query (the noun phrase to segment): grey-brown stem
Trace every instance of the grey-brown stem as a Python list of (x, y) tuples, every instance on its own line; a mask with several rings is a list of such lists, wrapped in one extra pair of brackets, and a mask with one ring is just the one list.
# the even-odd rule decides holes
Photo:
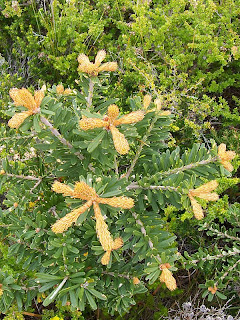
[[(69, 149), (73, 149), (73, 147), (70, 142), (69, 142), (63, 137), (62, 136), (58, 131), (58, 130), (53, 127), (53, 126), (45, 117), (41, 116), (40, 118), (43, 124), (45, 124), (49, 129), (52, 133), (62, 144), (66, 145)], [(85, 159), (84, 158), (84, 157), (81, 153), (77, 152), (73, 154), (75, 154), (81, 160)]]
[[(141, 231), (144, 236), (145, 238), (147, 234), (147, 233), (141, 220), (137, 218), (139, 217), (137, 215), (134, 211), (132, 214), (136, 221), (136, 223), (140, 225), (141, 227)], [(149, 239), (148, 242), (148, 244), (151, 250), (155, 249), (154, 248), (153, 242)], [(160, 264), (161, 262), (162, 264), (162, 261), (159, 255), (158, 256), (158, 253), (156, 257)]]
[(92, 105), (93, 93), (94, 88), (94, 84), (92, 80), (91, 79), (90, 77), (89, 82), (89, 90), (87, 100), (87, 106), (89, 109)]
[(128, 186), (126, 188), (127, 190), (138, 189), (149, 190), (147, 189), (154, 190), (172, 190), (178, 192), (178, 189), (174, 187), (170, 186), (153, 186), (145, 187), (139, 186), (137, 182), (133, 182)]

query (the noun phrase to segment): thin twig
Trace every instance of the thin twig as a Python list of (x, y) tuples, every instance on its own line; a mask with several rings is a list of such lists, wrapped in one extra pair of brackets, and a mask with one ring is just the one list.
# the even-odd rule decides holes
[(15, 178), (29, 180), (41, 182), (42, 180), (42, 178), (38, 177), (31, 176), (17, 175), (8, 173), (4, 173), (1, 175), (3, 175)]
[(11, 140), (13, 139), (16, 140), (14, 139), (19, 140), (17, 139), (31, 138), (35, 136), (36, 134), (35, 133), (33, 134), (22, 136), (17, 136), (13, 138), (14, 137), (8, 137), (0, 138), (0, 141)]
[[(147, 234), (147, 233), (141, 220), (139, 219), (138, 218), (137, 214), (134, 212), (132, 212), (132, 214), (135, 219), (137, 224), (141, 226), (141, 231), (144, 236), (145, 238)], [(148, 242), (148, 244), (151, 250), (155, 249), (154, 248), (153, 242), (149, 239)], [(162, 261), (158, 253), (156, 256), (156, 257), (159, 262), (162, 263)]]
[[(66, 145), (69, 149), (73, 149), (73, 148), (72, 144), (65, 139), (58, 131), (58, 130), (53, 127), (53, 126), (45, 117), (41, 116), (40, 118), (42, 122), (43, 123), (47, 126), (52, 133), (62, 144)], [(77, 152), (73, 154), (75, 154), (81, 160), (85, 159), (84, 158), (84, 157), (81, 153)]]
[(38, 187), (38, 186), (42, 181), (42, 179), (40, 179), (40, 180), (36, 182), (36, 183), (30, 190), (30, 195), (32, 193), (34, 189)]
[(190, 165), (183, 166), (179, 168), (172, 169), (164, 172), (159, 172), (159, 174), (165, 176), (165, 175), (169, 175), (181, 172), (187, 170), (189, 170), (198, 166), (207, 164), (213, 162), (218, 161), (220, 157), (216, 156), (215, 157), (207, 159), (208, 160), (203, 160), (198, 162), (189, 164)]
[(118, 176), (119, 173), (117, 161), (117, 157), (115, 155), (114, 158), (114, 162), (115, 168), (115, 172)]
[[(236, 255), (240, 253), (240, 250), (236, 249), (233, 251), (232, 251), (224, 253), (218, 255), (212, 256), (207, 255), (207, 256), (197, 260), (191, 260), (190, 263), (192, 264), (196, 264), (200, 262), (201, 261), (205, 261), (216, 260), (222, 258)], [(185, 262), (183, 264), (185, 265), (189, 262)]]
[(222, 237), (228, 238), (233, 240), (238, 241), (240, 242), (240, 238), (229, 235), (226, 233), (220, 232), (219, 230), (215, 229), (208, 225), (207, 225), (210, 231), (211, 231)]
[(122, 277), (127, 279), (131, 279), (130, 278), (128, 275), (120, 274), (115, 275), (114, 272), (110, 272), (104, 271), (101, 273), (115, 277), (117, 276), (118, 277)]
[(152, 129), (153, 129), (154, 125), (158, 118), (157, 116), (156, 116), (151, 123), (151, 124), (148, 129), (139, 146), (135, 156), (130, 167), (125, 175), (122, 176), (128, 179), (133, 170), (140, 155), (144, 145), (146, 144), (146, 141), (149, 136)]
[(238, 263), (240, 263), (240, 258), (233, 266), (229, 267), (229, 269), (220, 277), (216, 283), (216, 286), (219, 282), (219, 281), (224, 279), (229, 273), (230, 272), (235, 269)]
[(134, 189), (138, 189), (149, 190), (147, 189), (156, 190), (172, 190), (178, 192), (178, 188), (177, 188), (170, 186), (153, 186), (145, 187), (139, 186), (137, 182), (133, 182), (128, 186), (125, 188), (128, 190)]

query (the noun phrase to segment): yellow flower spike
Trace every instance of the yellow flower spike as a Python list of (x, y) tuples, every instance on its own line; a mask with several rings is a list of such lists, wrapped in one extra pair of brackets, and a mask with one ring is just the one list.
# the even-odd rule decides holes
[(144, 118), (145, 114), (145, 112), (140, 110), (139, 111), (135, 111), (123, 116), (119, 119), (115, 120), (113, 124), (116, 126), (123, 124), (131, 124), (136, 123), (140, 121)]
[(168, 289), (171, 291), (175, 290), (177, 287), (176, 281), (172, 274), (173, 273), (169, 270), (168, 270), (171, 266), (167, 263), (165, 264), (160, 265), (160, 270), (161, 268), (162, 272), (159, 279), (160, 279), (160, 281), (165, 283)]
[(154, 103), (156, 106), (156, 108), (158, 111), (161, 110), (162, 106), (162, 102), (160, 98), (156, 98), (158, 99), (155, 99)]
[(0, 169), (0, 175), (6, 174), (4, 173), (6, 172), (2, 169), (1, 171)]
[(151, 102), (152, 97), (150, 96), (152, 95), (145, 95), (143, 99), (143, 108), (146, 110), (149, 106)]
[(85, 54), (81, 54), (77, 57), (79, 58), (77, 59), (79, 64), (86, 64), (90, 63), (89, 59)]
[(73, 93), (73, 91), (69, 88), (68, 88), (64, 90), (63, 94), (65, 95), (69, 95)]
[(193, 190), (191, 190), (191, 195), (195, 197), (195, 196), (199, 197), (199, 195), (203, 194), (208, 193), (214, 190), (218, 187), (218, 182), (215, 180), (211, 180), (213, 181), (210, 181), (199, 187)]
[(60, 84), (56, 86), (56, 90), (57, 94), (62, 95), (67, 95), (72, 94), (72, 90), (68, 88), (64, 90), (64, 86), (61, 84)]
[(23, 111), (25, 112), (17, 113), (8, 121), (8, 124), (10, 128), (14, 128), (18, 129), (20, 125), (24, 122), (25, 119), (29, 117), (29, 116), (33, 114), (32, 111)]
[(134, 205), (134, 200), (131, 198), (126, 197), (122, 196), (121, 197), (103, 198), (99, 198), (99, 203), (103, 204), (107, 204), (114, 207), (120, 207), (124, 209), (129, 209), (133, 207)]
[(117, 70), (118, 66), (117, 62), (110, 62), (106, 63), (102, 64), (103, 65), (98, 68), (98, 72), (108, 71), (112, 72)]
[(61, 193), (65, 196), (73, 196), (74, 194), (74, 190), (68, 186), (64, 184), (57, 181), (56, 180), (52, 186), (52, 190), (57, 193)]
[(97, 202), (93, 202), (93, 206), (95, 215), (96, 223), (96, 230), (98, 238), (102, 246), (104, 251), (106, 251), (101, 260), (102, 265), (106, 265), (109, 263), (111, 250), (112, 251), (113, 250), (119, 249), (123, 244), (122, 238), (118, 238), (114, 241), (108, 229), (108, 227), (104, 220), (100, 210), (99, 204)]
[(215, 201), (219, 199), (219, 195), (215, 192), (211, 193), (211, 191), (215, 190), (217, 188), (218, 184), (217, 180), (213, 180), (195, 189), (189, 191), (188, 195), (193, 209), (194, 215), (196, 219), (200, 220), (204, 217), (203, 210), (201, 206), (194, 197), (196, 197), (209, 201)]
[(234, 168), (233, 167), (230, 162), (236, 155), (237, 154), (233, 151), (226, 151), (226, 145), (224, 144), (220, 144), (218, 148), (218, 156), (222, 165), (223, 165), (225, 169), (226, 169), (230, 172), (232, 172)]
[(79, 198), (83, 200), (94, 200), (99, 196), (96, 193), (96, 191), (85, 183), (86, 182), (80, 181), (82, 182), (77, 182), (75, 185), (74, 192), (74, 196), (75, 198)]
[(111, 104), (108, 108), (108, 117), (112, 120), (116, 119), (117, 118), (119, 114), (119, 110), (118, 106), (113, 104), (112, 106)]
[(91, 207), (92, 203), (91, 199), (90, 201), (86, 202), (84, 205), (79, 208), (72, 211), (62, 218), (57, 221), (51, 228), (54, 233), (62, 233), (68, 229), (71, 225), (77, 221), (78, 217), (88, 209)]
[(56, 86), (56, 90), (57, 94), (63, 94), (64, 90), (64, 86), (61, 84), (60, 84)]
[(35, 102), (33, 97), (31, 93), (25, 88), (20, 89), (16, 88), (12, 88), (11, 90), (10, 88), (9, 94), (10, 96), (14, 102), (15, 106), (22, 106), (30, 110), (31, 110), (34, 105), (35, 108)]
[(3, 294), (3, 289), (0, 288), (0, 298)]
[(44, 93), (42, 90), (36, 91), (35, 90), (34, 98), (32, 95), (27, 89), (23, 88), (22, 89), (12, 88), (9, 92), (11, 98), (13, 99), (15, 106), (22, 106), (28, 109), (28, 111), (20, 112), (22, 113), (17, 113), (8, 121), (8, 125), (12, 128), (16, 128), (16, 129), (23, 123), (25, 119), (31, 115), (38, 113), (40, 110), (40, 105), (44, 97)]
[(135, 123), (140, 121), (144, 118), (145, 112), (140, 110), (138, 111), (132, 112), (117, 119), (119, 114), (119, 110), (118, 106), (114, 105), (110, 105), (108, 108), (108, 113), (103, 118), (103, 120), (98, 118), (88, 118), (84, 116), (82, 118), (79, 122), (79, 125), (82, 130), (88, 130), (96, 128), (104, 128), (111, 131), (115, 148), (119, 154), (124, 154), (128, 153), (130, 148), (128, 142), (123, 134), (119, 132), (119, 130), (115, 127), (122, 124), (130, 124)]
[(101, 62), (105, 59), (106, 55), (106, 54), (105, 50), (101, 50), (97, 53), (94, 64), (90, 62), (88, 57), (84, 54), (80, 54), (78, 57), (79, 66), (78, 69), (81, 73), (82, 72), (89, 74), (91, 76), (97, 76), (99, 72), (108, 71), (116, 71), (118, 66), (116, 62), (109, 62), (101, 65)]
[(188, 195), (190, 199), (194, 215), (197, 220), (200, 220), (204, 218), (204, 215), (203, 210), (201, 206), (193, 196), (190, 195), (192, 194), (188, 194)]
[(115, 148), (119, 154), (126, 154), (128, 153), (130, 148), (128, 142), (123, 134), (119, 132), (119, 131), (115, 126), (111, 125), (110, 127), (110, 131), (111, 131)]
[(136, 285), (140, 283), (140, 281), (137, 277), (133, 277), (133, 284)]
[(106, 55), (106, 51), (104, 50), (100, 50), (97, 54), (95, 58), (95, 66), (99, 67), (103, 60), (105, 59)]
[(52, 190), (58, 193), (61, 193), (66, 196), (70, 196), (73, 198), (78, 198), (83, 200), (87, 200), (87, 202), (79, 208), (72, 211), (62, 218), (57, 221), (52, 227), (52, 231), (55, 233), (62, 233), (68, 229), (74, 222), (76, 222), (80, 214), (84, 213), (87, 210), (93, 205), (95, 215), (96, 223), (96, 229), (97, 235), (101, 244), (103, 248), (106, 252), (101, 260), (102, 264), (107, 265), (109, 262), (111, 251), (119, 249), (123, 244), (123, 240), (120, 238), (113, 239), (104, 220), (100, 210), (99, 203), (108, 204), (114, 207), (119, 207), (124, 209), (128, 209), (134, 207), (134, 203), (133, 199), (126, 197), (100, 198), (92, 187), (88, 186), (85, 182), (81, 181), (76, 183), (73, 191), (69, 186), (57, 181), (52, 185)]
[(102, 120), (98, 118), (88, 118), (84, 117), (79, 121), (79, 125), (81, 129), (85, 131), (97, 128), (105, 127), (106, 125), (106, 121)]

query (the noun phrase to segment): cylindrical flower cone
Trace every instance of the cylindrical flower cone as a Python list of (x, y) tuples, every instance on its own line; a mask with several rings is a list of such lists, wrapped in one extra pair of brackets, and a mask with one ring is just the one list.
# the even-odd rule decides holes
[(136, 285), (140, 283), (140, 281), (137, 277), (133, 277), (133, 284)]
[(60, 84), (56, 86), (56, 90), (57, 94), (63, 94), (64, 92), (64, 86), (61, 84)]
[(112, 120), (117, 118), (119, 114), (119, 110), (118, 106), (113, 104), (114, 105), (110, 105), (108, 108), (108, 117)]
[(134, 200), (131, 198), (126, 197), (122, 196), (121, 197), (103, 198), (99, 198), (98, 202), (103, 204), (107, 204), (114, 207), (117, 207), (125, 209), (129, 209), (133, 207), (134, 205)]
[(52, 186), (52, 189), (54, 192), (63, 194), (65, 196), (72, 196), (74, 195), (74, 191), (68, 186), (64, 184), (57, 181), (56, 180)]
[(34, 113), (30, 110), (29, 111), (25, 111), (20, 113), (16, 113), (8, 122), (8, 124), (10, 128), (14, 128), (18, 129), (24, 121), (27, 118)]
[(114, 125), (117, 126), (123, 124), (130, 124), (135, 123), (141, 121), (144, 117), (145, 113), (143, 111), (139, 110), (139, 111), (132, 112), (128, 114), (121, 117), (121, 118), (114, 121)]
[(129, 151), (129, 146), (128, 142), (122, 133), (120, 133), (118, 129), (114, 126), (111, 125), (110, 128), (113, 138), (113, 140), (115, 148), (119, 154), (127, 154)]
[(78, 62), (81, 64), (86, 64), (90, 63), (89, 58), (84, 54), (80, 54), (78, 57)]
[(108, 227), (104, 220), (99, 207), (98, 203), (94, 202), (93, 203), (94, 210), (96, 222), (96, 230), (98, 238), (102, 246), (104, 251), (109, 251), (113, 250), (114, 241), (108, 229)]
[(188, 195), (190, 199), (194, 215), (197, 220), (199, 220), (203, 219), (204, 215), (203, 210), (201, 206), (197, 201), (198, 200), (195, 200), (191, 194), (188, 194)]
[(54, 233), (62, 233), (68, 229), (73, 223), (77, 221), (78, 217), (88, 209), (91, 207), (92, 203), (92, 201), (88, 201), (82, 206), (81, 207), (74, 210), (69, 213), (64, 217), (57, 221), (51, 228)]
[(106, 55), (106, 51), (105, 50), (102, 50), (98, 51), (98, 52), (95, 58), (95, 63), (94, 63), (96, 67), (99, 67), (102, 61), (105, 59)]
[(102, 264), (104, 265), (108, 265), (108, 264), (110, 260), (111, 251), (110, 250), (106, 252), (105, 253), (102, 258), (101, 261)]
[(199, 196), (202, 193), (208, 193), (214, 190), (218, 187), (218, 182), (215, 180), (211, 180), (213, 181), (210, 181), (199, 187), (195, 189), (191, 190), (191, 195), (195, 197), (195, 196)]
[(175, 290), (177, 287), (176, 281), (172, 274), (172, 273), (168, 268), (163, 265), (160, 267), (162, 268), (162, 272), (160, 276), (160, 281), (165, 283), (168, 289), (171, 291)]
[(235, 169), (234, 168), (230, 162), (228, 161), (221, 161), (221, 163), (224, 167), (224, 168), (230, 172), (231, 172)]
[(118, 66), (117, 62), (108, 62), (103, 64), (98, 68), (98, 72), (106, 71), (110, 71), (112, 72), (117, 70)]
[(38, 110), (44, 97), (44, 95), (45, 95), (43, 90), (37, 90), (39, 91), (35, 91), (34, 95), (35, 105), (35, 109)]
[(219, 195), (218, 194), (214, 192), (215, 193), (202, 193), (198, 195), (199, 198), (210, 201), (217, 201), (219, 199)]
[(96, 191), (85, 183), (86, 182), (81, 181), (76, 183), (74, 189), (74, 196), (75, 198), (79, 198), (83, 200), (93, 200), (97, 198), (98, 197)]
[(34, 98), (30, 92), (25, 88), (20, 89), (16, 88), (12, 88), (9, 92), (10, 97), (13, 99), (15, 106), (22, 106), (30, 110), (35, 109), (35, 103)]
[(152, 97), (150, 96), (152, 95), (145, 95), (143, 99), (143, 108), (146, 110), (149, 106), (151, 102)]
[(79, 121), (79, 125), (81, 129), (86, 131), (91, 129), (105, 127), (107, 123), (104, 120), (96, 118), (84, 118)]

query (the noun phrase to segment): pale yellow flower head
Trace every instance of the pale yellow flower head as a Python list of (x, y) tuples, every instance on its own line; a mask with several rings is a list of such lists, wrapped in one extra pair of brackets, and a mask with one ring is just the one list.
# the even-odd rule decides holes
[(188, 195), (193, 209), (194, 216), (195, 216), (197, 220), (201, 220), (204, 216), (203, 210), (201, 206), (194, 197), (196, 197), (209, 201), (215, 201), (219, 199), (219, 195), (215, 192), (211, 192), (216, 189), (219, 183), (215, 180), (213, 180), (195, 189), (189, 190), (189, 191)]
[(60, 84), (56, 86), (56, 90), (57, 94), (62, 95), (67, 95), (72, 94), (72, 90), (68, 88), (66, 89), (63, 88), (65, 87), (61, 84)]
[(209, 291), (214, 295), (218, 289), (215, 284), (214, 287), (208, 287), (208, 291)]
[(173, 273), (169, 270), (167, 270), (171, 267), (169, 263), (165, 263), (167, 264), (161, 264), (160, 266), (160, 270), (161, 268), (162, 272), (159, 279), (160, 279), (160, 281), (165, 283), (168, 289), (171, 291), (175, 290), (177, 287), (176, 281), (172, 274)]
[(145, 95), (143, 101), (143, 107), (146, 111), (146, 113), (152, 112), (156, 112), (158, 115), (162, 116), (166, 116), (171, 115), (171, 111), (167, 110), (162, 110), (162, 99), (158, 98), (154, 100), (155, 107), (151, 109), (148, 109), (149, 105), (150, 105), (151, 99), (152, 97), (149, 95)]
[(117, 118), (119, 115), (119, 110), (118, 106), (114, 105), (109, 105), (107, 115), (104, 116), (103, 119), (95, 118), (90, 118), (84, 117), (79, 121), (79, 125), (81, 129), (86, 131), (91, 129), (98, 128), (104, 128), (110, 131), (112, 135), (115, 148), (119, 154), (126, 154), (129, 150), (129, 146), (128, 142), (125, 137), (116, 127), (116, 126), (124, 124), (130, 124), (135, 123), (140, 121), (144, 118), (145, 112), (140, 110), (138, 111), (132, 112), (123, 116), (118, 119)]
[(102, 215), (99, 204), (107, 204), (111, 206), (125, 209), (129, 209), (134, 206), (134, 202), (132, 198), (124, 197), (101, 198), (92, 187), (88, 186), (84, 181), (76, 182), (74, 189), (60, 182), (56, 181), (52, 186), (52, 190), (65, 196), (70, 196), (73, 198), (78, 198), (87, 201), (84, 205), (72, 211), (62, 218), (57, 221), (52, 227), (52, 231), (55, 233), (62, 233), (68, 229), (72, 224), (76, 222), (79, 216), (87, 210), (93, 205), (95, 215), (96, 223), (96, 230), (98, 238), (105, 252), (101, 260), (101, 264), (108, 265), (112, 249), (113, 250), (116, 250), (123, 246), (123, 242), (121, 238), (113, 239), (110, 233)]
[(78, 70), (81, 72), (87, 73), (90, 76), (97, 76), (99, 72), (108, 71), (116, 71), (118, 66), (117, 63), (118, 62), (111, 62), (105, 63), (101, 65), (102, 61), (105, 59), (106, 55), (106, 54), (105, 50), (100, 50), (97, 54), (95, 58), (95, 62), (93, 63), (91, 63), (89, 59), (85, 54), (81, 54), (78, 56), (78, 60), (79, 64)]
[(8, 122), (8, 124), (11, 128), (15, 128), (17, 129), (24, 121), (29, 116), (40, 112), (40, 106), (42, 101), (44, 97), (44, 93), (42, 90), (36, 91), (35, 90), (34, 97), (27, 89), (23, 88), (22, 89), (12, 88), (9, 92), (11, 98), (13, 99), (15, 106), (22, 106), (29, 110), (20, 113), (16, 113)]
[(236, 155), (237, 154), (233, 151), (226, 151), (226, 145), (222, 143), (222, 144), (219, 145), (218, 150), (218, 156), (222, 165), (223, 165), (225, 169), (226, 169), (230, 172), (232, 172), (234, 168), (230, 162)]
[(140, 283), (140, 281), (137, 277), (133, 277), (133, 284), (136, 285)]

